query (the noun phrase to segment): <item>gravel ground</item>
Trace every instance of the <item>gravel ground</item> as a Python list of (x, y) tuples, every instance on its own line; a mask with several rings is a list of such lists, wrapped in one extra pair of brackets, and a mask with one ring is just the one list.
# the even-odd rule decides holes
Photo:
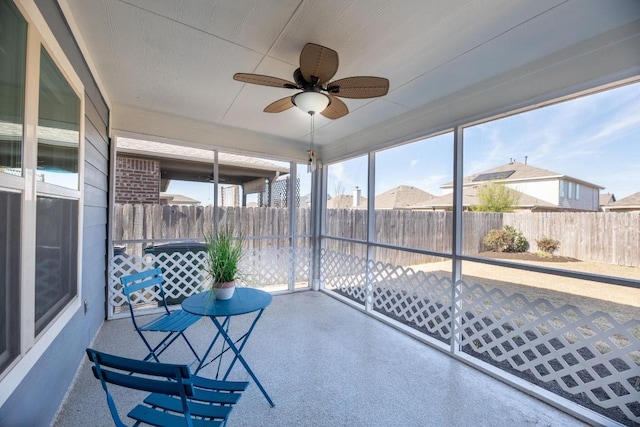
[[(640, 289), (607, 284), (553, 275), (530, 272), (522, 270), (464, 261), (462, 269), (464, 280), (469, 284), (478, 283), (488, 287), (499, 287), (509, 293), (520, 292), (531, 300), (544, 297), (558, 307), (564, 304), (576, 305), (587, 315), (595, 311), (604, 311), (609, 313), (622, 323), (630, 319), (640, 319)], [(495, 257), (552, 268), (626, 278), (636, 280), (640, 283), (640, 268), (629, 267), (581, 261), (564, 258), (551, 260), (539, 258), (532, 254), (490, 254)], [(412, 266), (413, 269), (429, 272), (451, 272), (451, 261)]]

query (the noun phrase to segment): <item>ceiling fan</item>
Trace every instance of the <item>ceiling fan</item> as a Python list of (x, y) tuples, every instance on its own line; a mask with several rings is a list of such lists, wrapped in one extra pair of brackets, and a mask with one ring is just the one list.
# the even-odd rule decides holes
[(248, 73), (236, 73), (233, 77), (236, 81), (266, 86), (278, 87), (302, 91), (292, 96), (280, 99), (268, 105), (263, 111), (269, 113), (278, 113), (295, 106), (312, 115), (319, 113), (330, 119), (337, 119), (346, 115), (349, 111), (345, 103), (337, 97), (363, 99), (383, 96), (387, 94), (390, 82), (386, 78), (366, 76), (349, 77), (329, 82), (337, 72), (339, 61), (337, 52), (326, 47), (311, 43), (307, 43), (300, 54), (300, 66), (294, 71), (293, 76), (295, 83), (281, 78)]

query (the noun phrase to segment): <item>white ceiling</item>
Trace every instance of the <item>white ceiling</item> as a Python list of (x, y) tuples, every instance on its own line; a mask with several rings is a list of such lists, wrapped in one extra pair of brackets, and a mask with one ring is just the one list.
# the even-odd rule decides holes
[(640, 0), (188, 0), (58, 0), (111, 107), (113, 132), (228, 147), (295, 157), (303, 157), (309, 141), (310, 117), (295, 108), (274, 115), (262, 112), (266, 105), (295, 91), (240, 83), (231, 78), (237, 72), (264, 74), (291, 80), (303, 46), (309, 41), (337, 50), (341, 61), (335, 79), (362, 74), (389, 78), (391, 91), (382, 98), (363, 100), (344, 99), (351, 113), (335, 121), (316, 117), (316, 143), (325, 159), (336, 158), (420, 136), (468, 119), (493, 114), (640, 74)]

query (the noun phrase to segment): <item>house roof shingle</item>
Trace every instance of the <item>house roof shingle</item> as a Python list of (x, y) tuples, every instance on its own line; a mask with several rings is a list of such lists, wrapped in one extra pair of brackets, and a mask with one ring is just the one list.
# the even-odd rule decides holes
[(599, 205), (602, 206), (606, 206), (616, 202), (615, 194), (611, 193), (604, 193), (599, 195)]
[(426, 201), (435, 197), (433, 194), (422, 190), (416, 187), (404, 185), (401, 185), (375, 196), (375, 209), (396, 209), (409, 208), (409, 207)]
[[(354, 208), (354, 204), (353, 195), (348, 195), (343, 194), (330, 198), (332, 199), (327, 200), (327, 209), (337, 209)], [(359, 209), (367, 209), (367, 198), (361, 196), (360, 203), (357, 207)]]
[(607, 210), (626, 209), (640, 209), (640, 191), (631, 195), (621, 199), (607, 206)]
[[(453, 193), (449, 193), (444, 195), (435, 197), (425, 202), (414, 205), (409, 208), (413, 209), (440, 209), (451, 208), (453, 203)], [(543, 200), (534, 197), (525, 193), (520, 193), (520, 198), (517, 207), (521, 209), (549, 208), (553, 209), (557, 209), (557, 206)], [(468, 207), (478, 205), (478, 187), (482, 185), (475, 185), (472, 187), (465, 187), (463, 193), (463, 207)]]
[[(602, 189), (604, 187), (566, 175), (533, 166), (515, 161), (465, 177), (463, 181), (464, 186), (476, 184), (484, 181), (473, 181), (482, 175), (489, 176), (497, 176), (493, 181), (506, 183), (511, 182), (535, 180), (548, 179), (568, 179), (586, 185)], [(444, 189), (453, 187), (453, 182), (447, 182), (440, 187)], [(513, 172), (507, 177), (503, 178), (499, 177), (505, 172)], [(484, 180), (488, 182), (491, 178)]]

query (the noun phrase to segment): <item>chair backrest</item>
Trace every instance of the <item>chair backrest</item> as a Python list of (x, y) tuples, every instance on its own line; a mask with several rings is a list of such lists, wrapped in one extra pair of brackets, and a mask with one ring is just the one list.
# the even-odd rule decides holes
[(190, 412), (188, 398), (194, 395), (194, 388), (191, 382), (191, 374), (187, 365), (181, 365), (141, 361), (108, 354), (88, 348), (86, 350), (89, 360), (93, 363), (92, 370), (95, 377), (101, 381), (102, 386), (106, 393), (109, 407), (112, 417), (117, 426), (126, 426), (119, 417), (112, 395), (108, 389), (107, 383), (113, 384), (127, 388), (174, 396), (180, 396), (182, 403), (182, 412), (187, 420), (190, 420)]
[[(161, 268), (156, 268), (125, 276), (120, 277), (121, 284), (123, 285), (123, 292), (127, 298), (130, 310), (135, 323), (134, 306), (145, 299), (143, 294), (153, 288), (157, 288), (160, 294), (160, 301), (166, 312), (169, 313), (165, 298), (164, 285), (163, 287), (164, 279)], [(134, 298), (134, 293), (136, 297)]]

